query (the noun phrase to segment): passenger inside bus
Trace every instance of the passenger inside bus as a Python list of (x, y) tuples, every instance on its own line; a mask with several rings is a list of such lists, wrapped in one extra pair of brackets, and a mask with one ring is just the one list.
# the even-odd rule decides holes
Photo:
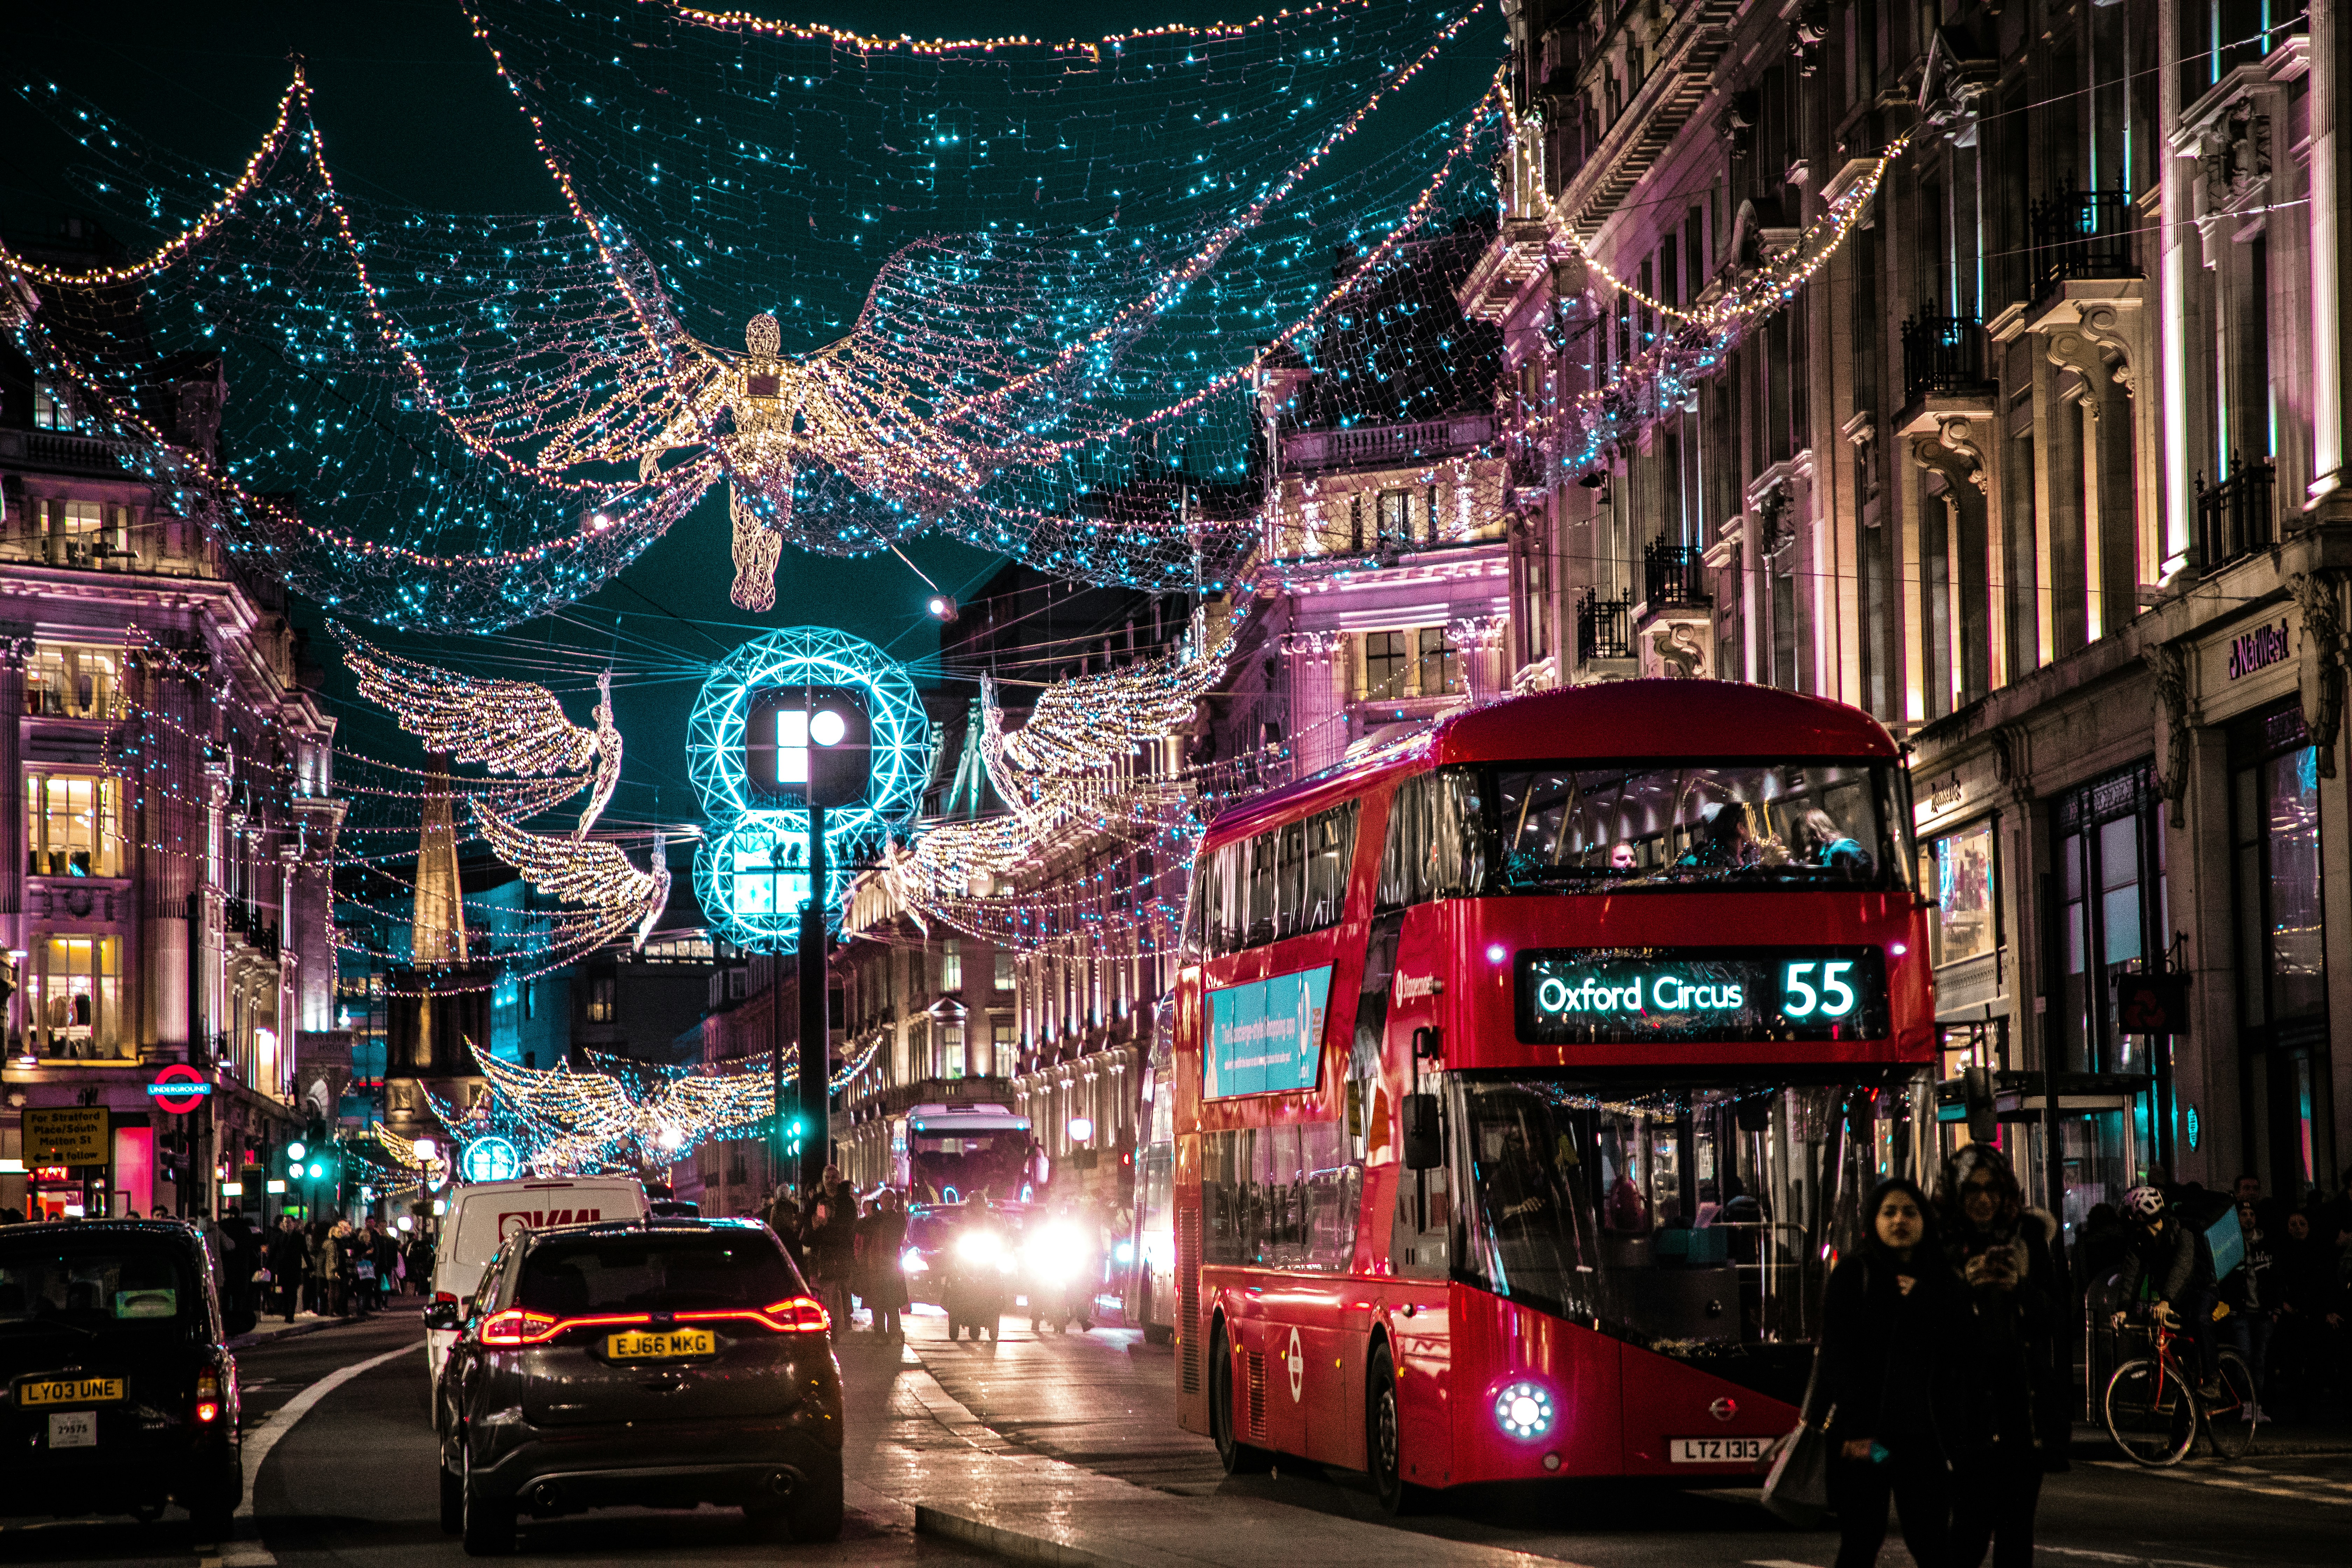
[(1696, 879), (1776, 887), (1810, 884), (1874, 885), (1902, 871), (1887, 834), (1900, 818), (1890, 769), (1868, 765), (1692, 763), (1652, 766), (1498, 767), (1475, 795), (1495, 802), (1496, 854), (1471, 852), (1465, 858), (1499, 867), (1496, 891), (1685, 887)]

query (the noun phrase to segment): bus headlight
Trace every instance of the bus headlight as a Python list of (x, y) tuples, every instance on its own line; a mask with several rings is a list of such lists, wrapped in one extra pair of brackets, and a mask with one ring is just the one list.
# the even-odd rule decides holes
[(1493, 1410), (1498, 1426), (1507, 1436), (1526, 1441), (1541, 1437), (1550, 1431), (1555, 1422), (1555, 1405), (1548, 1391), (1535, 1383), (1524, 1381), (1507, 1385), (1496, 1396)]

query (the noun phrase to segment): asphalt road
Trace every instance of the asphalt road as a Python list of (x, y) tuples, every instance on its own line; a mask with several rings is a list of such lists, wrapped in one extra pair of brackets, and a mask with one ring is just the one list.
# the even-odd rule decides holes
[[(911, 1345), (948, 1392), (992, 1428), (1028, 1448), (1152, 1487), (1202, 1495), (1244, 1494), (1360, 1520), (1384, 1519), (1362, 1475), (1284, 1461), (1270, 1477), (1224, 1478), (1208, 1438), (1175, 1428), (1171, 1413), (1172, 1354), (1124, 1330), (1038, 1337), (1015, 1315), (1003, 1343), (947, 1340), (939, 1320), (910, 1320)], [(2344, 1568), (2352, 1562), (2352, 1452), (2272, 1458), (2261, 1442), (2236, 1466), (2194, 1458), (2163, 1473), (2139, 1469), (2105, 1446), (2089, 1446), (2071, 1472), (2048, 1479), (2039, 1518), (2036, 1551), (2047, 1568), (2107, 1568), (2144, 1563), (2168, 1568)], [(1762, 1511), (1752, 1489), (1698, 1491), (1612, 1479), (1464, 1497), (1393, 1527), (1607, 1568), (1718, 1563), (1728, 1568), (1825, 1568), (1836, 1555), (1834, 1533), (1795, 1531)], [(1890, 1539), (1881, 1563), (1909, 1564), (1909, 1554)]]
[[(1177, 1429), (1168, 1416), (1172, 1359), (1124, 1330), (1040, 1337), (1016, 1327), (1001, 1344), (947, 1342), (938, 1319), (911, 1319), (909, 1346), (947, 1392), (1010, 1443), (1149, 1487), (1202, 1497), (1240, 1495), (1601, 1568), (1722, 1564), (1728, 1568), (1825, 1568), (1834, 1554), (1834, 1536), (1780, 1527), (1739, 1489), (1691, 1492), (1645, 1485), (1565, 1483), (1541, 1490), (1455, 1500), (1439, 1512), (1397, 1524), (1382, 1521), (1362, 1477), (1286, 1462), (1272, 1476), (1224, 1479), (1206, 1439)], [(167, 1568), (453, 1568), (466, 1560), (457, 1541), (439, 1532), (420, 1327), (414, 1311), (250, 1348), (239, 1353), (248, 1443), (272, 1442), (233, 1541), (201, 1555), (177, 1511), (159, 1521), (24, 1517), (38, 1501), (8, 1489), (0, 1458), (0, 1562), (156, 1564)], [(2197, 1460), (2168, 1472), (2145, 1472), (2091, 1451), (2044, 1491), (2039, 1552), (2047, 1568), (2340, 1568), (2352, 1559), (2352, 1453), (2274, 1457), (2260, 1447), (2236, 1466)], [(845, 1540), (829, 1547), (783, 1547), (755, 1542), (733, 1510), (616, 1510), (525, 1525), (524, 1552), (583, 1564), (684, 1559), (719, 1566), (791, 1559), (875, 1568), (978, 1563), (962, 1548), (913, 1535), (906, 1512), (855, 1493)], [(912, 1372), (893, 1348), (861, 1333), (843, 1348), (852, 1450), (873, 1447), (891, 1387)], [(298, 1420), (271, 1422), (298, 1395), (308, 1402)], [(1891, 1541), (1882, 1563), (1909, 1562)], [(1298, 1561), (1318, 1562), (1304, 1534)]]

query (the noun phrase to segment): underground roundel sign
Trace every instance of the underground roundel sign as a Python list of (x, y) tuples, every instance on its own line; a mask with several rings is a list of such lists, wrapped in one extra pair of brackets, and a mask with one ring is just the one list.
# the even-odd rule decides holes
[(1305, 1363), (1299, 1331), (1295, 1326), (1291, 1331), (1285, 1362), (1288, 1375), (1290, 1393), (1295, 1404), (1302, 1402)]
[(213, 1091), (213, 1085), (197, 1068), (186, 1064), (173, 1064), (161, 1068), (146, 1089), (156, 1108), (173, 1114), (187, 1114), (199, 1107)]

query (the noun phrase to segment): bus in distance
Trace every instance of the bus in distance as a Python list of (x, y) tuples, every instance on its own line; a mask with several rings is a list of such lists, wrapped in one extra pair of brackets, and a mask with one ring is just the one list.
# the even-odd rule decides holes
[(1243, 805), (1211, 824), (1193, 870), (1169, 1071), (1156, 1086), (1171, 1124), (1178, 1417), (1240, 1471), (1286, 1455), (1369, 1471), (1386, 1507), (1468, 1483), (1569, 1476), (1657, 1476), (1722, 1485), (1795, 1423), (1827, 1271), (1859, 1235), (1861, 1200), (1880, 1171), (1933, 1152), (1933, 1006), (1901, 759), (1885, 729), (1854, 709), (1769, 688), (1646, 679), (1528, 695), (1458, 714), (1408, 741)]

